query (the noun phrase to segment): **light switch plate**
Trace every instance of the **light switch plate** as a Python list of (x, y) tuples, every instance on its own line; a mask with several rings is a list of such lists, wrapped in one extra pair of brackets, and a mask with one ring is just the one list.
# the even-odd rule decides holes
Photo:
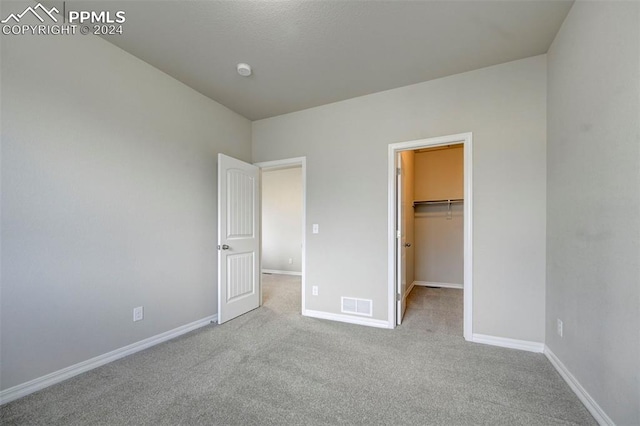
[(141, 306), (133, 309), (133, 320), (134, 322), (142, 320), (144, 317), (144, 308)]

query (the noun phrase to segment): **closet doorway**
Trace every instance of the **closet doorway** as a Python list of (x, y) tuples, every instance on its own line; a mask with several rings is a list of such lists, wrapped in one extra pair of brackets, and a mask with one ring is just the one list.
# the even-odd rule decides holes
[(432, 318), (431, 327), (446, 323), (447, 332), (452, 327), (462, 333), (468, 341), (472, 336), (472, 308), (471, 233), (472, 216), (471, 133), (393, 144), (389, 148), (389, 218), (390, 237), (389, 242), (389, 285), (390, 293), (389, 316), (394, 326), (401, 323), (409, 303), (409, 318), (424, 321), (429, 328), (428, 318)]

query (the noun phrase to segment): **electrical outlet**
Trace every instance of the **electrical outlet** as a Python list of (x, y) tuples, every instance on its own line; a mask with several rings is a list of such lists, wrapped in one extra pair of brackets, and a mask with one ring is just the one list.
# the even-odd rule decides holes
[(562, 320), (558, 319), (557, 320), (557, 333), (562, 339), (563, 335), (563, 324)]
[(318, 294), (318, 286), (312, 286), (312, 294), (313, 296), (317, 296)]
[(142, 306), (141, 306), (133, 309), (133, 320), (134, 322), (142, 320), (144, 317), (144, 311)]
[(291, 258), (288, 259), (288, 264), (293, 264), (293, 259)]
[(314, 234), (318, 234), (319, 232), (319, 225), (317, 224), (313, 224), (312, 227), (312, 233)]

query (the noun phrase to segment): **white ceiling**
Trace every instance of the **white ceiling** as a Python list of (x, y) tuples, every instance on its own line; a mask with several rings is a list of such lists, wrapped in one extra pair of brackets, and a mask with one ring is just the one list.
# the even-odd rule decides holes
[[(125, 10), (124, 35), (106, 37), (109, 41), (216, 101), (252, 120), (260, 119), (532, 56), (546, 53), (572, 4), (569, 0), (541, 1), (483, 1), (243, 1), (148, 1), (90, 2), (90, 9)], [(255, 73), (249, 78), (240, 77), (235, 71), (238, 62), (248, 62)]]

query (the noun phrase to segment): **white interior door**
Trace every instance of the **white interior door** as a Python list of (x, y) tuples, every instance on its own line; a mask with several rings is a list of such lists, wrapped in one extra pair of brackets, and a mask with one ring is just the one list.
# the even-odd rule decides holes
[(405, 206), (404, 181), (404, 166), (402, 156), (399, 152), (397, 158), (398, 169), (397, 176), (397, 185), (396, 189), (397, 195), (397, 239), (397, 275), (397, 325), (401, 324), (406, 308), (406, 300), (405, 295), (407, 287), (406, 278), (406, 231), (404, 210)]
[(259, 220), (259, 168), (255, 166), (218, 153), (218, 323), (221, 324), (258, 307), (260, 303), (260, 258), (259, 247), (260, 243)]

